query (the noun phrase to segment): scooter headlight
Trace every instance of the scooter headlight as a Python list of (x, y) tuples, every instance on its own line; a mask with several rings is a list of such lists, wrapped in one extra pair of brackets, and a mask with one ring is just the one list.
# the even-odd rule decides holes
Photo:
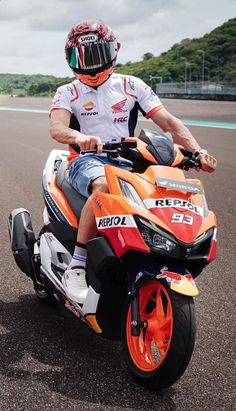
[(154, 247), (168, 251), (172, 251), (176, 248), (176, 244), (173, 242), (167, 239), (166, 239), (160, 235), (156, 233), (153, 236), (152, 240), (153, 244)]
[(176, 240), (171, 235), (160, 228), (153, 223), (144, 219), (140, 217), (136, 216), (135, 220), (140, 232), (140, 233), (148, 247), (154, 252), (158, 252), (162, 254), (167, 254), (171, 257), (177, 257), (182, 259), (193, 260), (206, 259), (209, 253), (213, 232), (212, 228), (206, 232), (201, 235), (194, 243), (189, 244), (185, 244)]
[(140, 232), (145, 242), (149, 247), (151, 250), (156, 251), (161, 250), (165, 252), (170, 252), (176, 254), (179, 252), (179, 245), (168, 236), (168, 237), (160, 230), (156, 227), (156, 225), (141, 218), (138, 218), (137, 224)]

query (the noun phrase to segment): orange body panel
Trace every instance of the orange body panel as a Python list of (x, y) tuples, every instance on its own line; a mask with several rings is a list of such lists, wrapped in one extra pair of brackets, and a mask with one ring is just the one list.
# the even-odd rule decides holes
[(182, 159), (183, 161), (184, 156), (182, 152), (179, 150), (184, 147), (181, 146), (176, 144), (174, 144), (175, 151), (176, 155), (174, 162), (172, 163), (172, 167), (174, 167), (181, 163)]
[[(206, 215), (204, 199), (204, 188), (201, 182), (196, 179), (186, 179), (183, 171), (177, 168), (162, 166), (151, 166), (142, 174), (131, 173), (127, 171), (114, 166), (106, 165), (105, 168), (110, 194), (98, 193), (94, 205), (94, 212), (96, 217), (124, 214), (131, 215), (137, 215), (156, 224), (164, 230), (169, 232), (178, 239), (184, 242), (189, 243), (193, 242), (200, 235), (206, 231), (211, 227), (216, 227), (217, 223), (214, 213), (210, 212)], [(119, 183), (119, 179), (129, 182), (135, 189), (143, 201), (155, 201), (159, 199), (175, 199), (182, 200), (201, 211), (202, 215), (186, 210), (187, 217), (190, 217), (193, 222), (192, 227), (182, 224), (172, 224), (171, 219), (173, 212), (180, 213), (185, 212), (177, 207), (162, 211), (161, 209), (156, 208), (152, 209), (143, 207), (124, 197)], [(158, 187), (156, 183), (158, 176), (172, 180), (190, 184), (197, 184), (202, 190), (203, 194), (175, 190), (163, 187)]]
[(169, 231), (169, 229), (159, 218), (152, 214), (147, 210), (136, 204), (127, 198), (111, 194), (101, 193), (97, 193), (95, 199), (93, 203), (93, 207), (94, 213), (96, 217), (103, 217), (111, 215), (123, 214), (132, 215), (138, 215), (143, 218), (153, 222), (163, 228), (164, 230)]
[(217, 219), (215, 215), (212, 211), (209, 211), (209, 213), (206, 219), (204, 219), (200, 228), (198, 232), (197, 237), (199, 236), (212, 227), (217, 227)]
[(61, 211), (72, 227), (77, 228), (78, 226), (77, 219), (69, 203), (61, 189), (58, 186), (56, 182), (55, 174), (54, 174), (52, 179), (50, 183), (49, 181), (48, 187), (52, 198), (58, 206)]
[(149, 211), (136, 204), (136, 205), (130, 200), (126, 198), (122, 198), (122, 197), (110, 194), (102, 193), (97, 193), (95, 199), (93, 203), (93, 209), (96, 217), (102, 217), (112, 215), (124, 214), (131, 215), (138, 215), (141, 217), (161, 226), (162, 224), (164, 229), (168, 230), (168, 227), (164, 225), (160, 219), (154, 215), (150, 215)]
[[(140, 233), (134, 218), (136, 216), (153, 223), (180, 241), (187, 244), (193, 243), (197, 238), (211, 228), (217, 227), (217, 222), (215, 214), (208, 210), (205, 201), (203, 184), (198, 179), (187, 179), (181, 169), (165, 166), (154, 165), (148, 167), (144, 173), (132, 173), (126, 170), (107, 164), (105, 170), (109, 193), (99, 192), (95, 194), (92, 205), (99, 232), (110, 241), (118, 256), (130, 249), (138, 250), (149, 253), (149, 249)], [(54, 175), (48, 186), (49, 191), (52, 198), (70, 225), (74, 228), (78, 228), (77, 218), (63, 192), (58, 186)], [(194, 184), (201, 188), (202, 193), (190, 192), (179, 189), (168, 188), (158, 185), (158, 177), (183, 184)], [(140, 198), (141, 205), (124, 195), (119, 180), (123, 180), (132, 186)], [(215, 245), (212, 249), (210, 259), (214, 259)]]

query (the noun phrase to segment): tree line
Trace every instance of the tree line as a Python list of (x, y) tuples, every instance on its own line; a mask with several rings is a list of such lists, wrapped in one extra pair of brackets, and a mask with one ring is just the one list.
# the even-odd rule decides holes
[[(211, 32), (198, 39), (185, 39), (178, 43), (173, 45), (170, 50), (163, 53), (158, 57), (147, 51), (142, 57), (142, 61), (136, 62), (130, 61), (123, 65), (118, 63), (115, 70), (118, 73), (137, 76), (144, 80), (147, 84), (152, 85), (152, 79), (161, 79), (162, 82), (175, 82), (194, 81), (201, 81), (203, 76), (205, 80), (216, 82), (236, 82), (236, 18), (234, 18), (215, 29)], [(60, 85), (70, 82), (73, 78), (58, 78), (53, 76), (33, 75), (0, 74), (0, 93), (4, 93), (11, 94), (13, 89), (23, 89), (28, 96), (48, 96), (53, 94)]]

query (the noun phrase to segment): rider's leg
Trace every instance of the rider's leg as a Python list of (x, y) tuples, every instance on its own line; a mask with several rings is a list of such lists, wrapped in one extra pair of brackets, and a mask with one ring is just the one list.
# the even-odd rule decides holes
[(108, 188), (105, 176), (101, 176), (94, 180), (91, 184), (91, 189), (92, 194), (87, 200), (83, 208), (81, 213), (79, 227), (77, 235), (77, 240), (73, 256), (71, 261), (68, 267), (68, 269), (75, 267), (85, 268), (86, 264), (86, 260), (87, 254), (86, 249), (86, 245), (88, 241), (96, 237), (97, 233), (97, 229), (96, 222), (93, 211), (92, 207), (92, 203), (94, 196), (96, 192), (108, 192)]
[(63, 283), (68, 296), (70, 298), (75, 301), (82, 303), (86, 297), (88, 289), (86, 281), (86, 274), (85, 270), (87, 253), (86, 250), (86, 243), (97, 235), (96, 221), (94, 215), (92, 207), (92, 200), (97, 191), (108, 192), (108, 188), (105, 176), (102, 176), (95, 179), (91, 184), (91, 195), (86, 202), (81, 213), (80, 221), (76, 245), (72, 259), (63, 277)]
[(78, 233), (77, 238), (77, 242), (82, 244), (86, 244), (91, 239), (96, 237), (97, 233), (97, 228), (95, 219), (92, 207), (92, 203), (94, 196), (98, 192), (108, 192), (108, 188), (105, 176), (101, 176), (94, 180), (91, 184), (91, 189), (92, 195), (88, 199), (85, 204), (81, 213)]
[(84, 196), (87, 200), (83, 208), (81, 213), (78, 232), (73, 257), (67, 269), (70, 269), (74, 267), (81, 267), (84, 269), (86, 265), (86, 259), (87, 255), (86, 248), (86, 242), (95, 237), (96, 237), (97, 232), (95, 219), (93, 215), (92, 204), (93, 193), (97, 191), (107, 191), (107, 185), (105, 175), (104, 164), (101, 158), (93, 155), (86, 155), (84, 156), (80, 156), (73, 161), (69, 170), (69, 175), (70, 183), (77, 192)]

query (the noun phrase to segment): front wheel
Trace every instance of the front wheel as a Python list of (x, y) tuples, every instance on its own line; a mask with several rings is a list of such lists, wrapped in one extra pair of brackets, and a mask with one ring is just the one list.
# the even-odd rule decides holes
[(139, 306), (140, 318), (147, 326), (140, 329), (140, 336), (133, 336), (131, 326), (131, 305), (129, 300), (125, 309), (122, 324), (122, 342), (125, 358), (128, 366), (134, 376), (141, 382), (151, 388), (159, 389), (168, 387), (178, 380), (184, 372), (190, 360), (193, 350), (195, 338), (195, 319), (193, 298), (179, 294), (171, 290), (158, 281), (151, 281), (143, 284), (139, 290)]

